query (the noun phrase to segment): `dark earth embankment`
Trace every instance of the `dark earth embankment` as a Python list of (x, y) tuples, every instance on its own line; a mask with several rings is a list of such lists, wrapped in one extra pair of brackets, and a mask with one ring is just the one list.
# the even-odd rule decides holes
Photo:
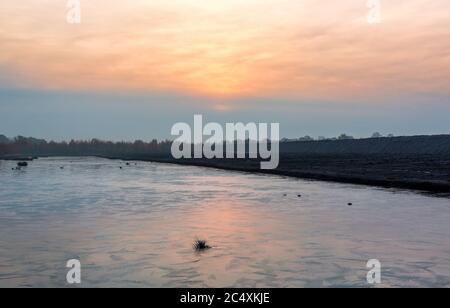
[(306, 179), (376, 186), (390, 188), (398, 188), (425, 191), (435, 193), (450, 193), (450, 157), (423, 155), (394, 155), (390, 156), (382, 155), (349, 155), (283, 155), (279, 167), (274, 170), (261, 170), (259, 161), (253, 160), (208, 160), (204, 159), (182, 160), (175, 160), (170, 158), (158, 157), (129, 156), (125, 157), (107, 157), (117, 159), (136, 160), (206, 167), (237, 171), (286, 176)]
[(169, 157), (146, 157), (142, 155), (135, 155), (127, 158), (161, 162), (211, 167), (229, 170), (278, 175), (307, 179), (367, 185), (391, 188), (397, 188), (418, 190), (436, 193), (450, 193), (450, 135), (441, 135), (437, 136), (424, 136), (349, 140), (298, 142), (289, 142), (280, 144), (280, 163), (278, 168), (274, 170), (261, 170), (259, 160), (236, 160), (222, 159), (208, 160), (204, 159), (186, 160), (175, 160)]
[(35, 156), (98, 156), (116, 159), (149, 161), (200, 166), (247, 172), (271, 174), (300, 178), (385, 187), (410, 189), (436, 193), (450, 194), (450, 135), (438, 135), (436, 136), (424, 136), (343, 140), (333, 140), (298, 142), (283, 142), (280, 146), (280, 163), (278, 168), (274, 170), (261, 170), (259, 160), (217, 159), (174, 160), (170, 154), (170, 144), (165, 143), (157, 147), (151, 143), (112, 143), (95, 141), (82, 143), (56, 144), (43, 141), (27, 144), (23, 142), (7, 146), (10, 150), (8, 155), (2, 158), (19, 160)]

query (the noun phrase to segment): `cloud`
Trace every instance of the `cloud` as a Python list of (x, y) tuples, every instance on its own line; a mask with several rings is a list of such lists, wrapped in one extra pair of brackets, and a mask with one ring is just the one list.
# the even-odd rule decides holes
[[(276, 0), (229, 0), (121, 1), (92, 0), (82, 3), (82, 25), (68, 25), (65, 21), (65, 1), (26, 0), (22, 1), (3, 0), (0, 15), (0, 66), (8, 68), (8, 74), (1, 72), (0, 84), (46, 89), (112, 91), (173, 91), (216, 98), (257, 97), (275, 97), (279, 98), (357, 100), (368, 96), (381, 99), (386, 96), (415, 93), (449, 93), (450, 67), (450, 36), (449, 1), (440, 0), (382, 1), (383, 24), (369, 26), (366, 21), (367, 10), (365, 1), (357, 0), (335, 2), (312, 0), (298, 1)], [(224, 110), (228, 108), (223, 103), (218, 106)]]

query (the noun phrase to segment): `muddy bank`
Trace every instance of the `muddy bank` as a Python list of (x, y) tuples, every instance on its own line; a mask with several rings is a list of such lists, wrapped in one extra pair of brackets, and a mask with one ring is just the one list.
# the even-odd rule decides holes
[(10, 150), (4, 153), (0, 152), (0, 159), (6, 159), (24, 161), (30, 160), (36, 156), (92, 156), (130, 160), (138, 160), (191, 165), (239, 171), (287, 176), (305, 179), (319, 180), (394, 188), (412, 189), (435, 193), (450, 193), (450, 135), (436, 135), (387, 138), (376, 138), (345, 140), (330, 140), (303, 142), (284, 142), (280, 144), (280, 164), (276, 170), (260, 170), (260, 161), (254, 160), (219, 159), (209, 160), (204, 159), (190, 160), (174, 160), (170, 154), (171, 142), (151, 143), (136, 142), (132, 143), (112, 143), (93, 140), (89, 142), (49, 143), (32, 138), (20, 143), (4, 145)]
[(261, 170), (259, 160), (234, 160), (220, 159), (208, 160), (204, 159), (178, 160), (166, 157), (125, 156), (121, 157), (106, 157), (115, 159), (138, 160), (215, 168), (227, 170), (277, 175), (306, 179), (365, 185), (392, 188), (408, 189), (436, 193), (450, 194), (450, 158), (446, 155), (380, 155), (376, 154), (370, 155), (353, 155), (349, 154), (341, 155), (309, 155), (283, 154), (281, 158), (279, 167), (274, 170)]

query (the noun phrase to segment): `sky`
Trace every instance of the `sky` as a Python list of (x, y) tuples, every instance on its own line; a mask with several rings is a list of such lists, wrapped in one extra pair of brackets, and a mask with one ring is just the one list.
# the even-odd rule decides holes
[(282, 136), (292, 138), (308, 135), (329, 137), (345, 133), (359, 137), (369, 136), (376, 131), (401, 135), (450, 133), (450, 2), (446, 0), (380, 0), (380, 23), (369, 23), (367, 18), (372, 9), (367, 6), (367, 0), (326, 1), (320, 0), (81, 0), (81, 24), (67, 23), (67, 0), (2, 0), (0, 4), (0, 133), (10, 136), (21, 135), (58, 140), (99, 138), (115, 140), (170, 138), (170, 128), (177, 122), (193, 122), (193, 114), (203, 114), (208, 121), (227, 122), (279, 122)]

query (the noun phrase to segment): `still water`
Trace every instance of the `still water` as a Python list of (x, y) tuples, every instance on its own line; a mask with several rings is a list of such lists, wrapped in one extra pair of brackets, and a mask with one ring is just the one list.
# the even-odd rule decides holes
[[(450, 199), (427, 196), (411, 192), (247, 174), (209, 169), (142, 162), (130, 163), (94, 158), (50, 158), (35, 161), (22, 170), (11, 170), (17, 163), (0, 161), (0, 287), (66, 287), (66, 262), (70, 259), (79, 259), (82, 265), (82, 287), (368, 287), (366, 263), (370, 259), (378, 259), (382, 265), (382, 287), (422, 287), (427, 286), (450, 287)], [(195, 239), (205, 239), (213, 248), (200, 254), (191, 247)]]

